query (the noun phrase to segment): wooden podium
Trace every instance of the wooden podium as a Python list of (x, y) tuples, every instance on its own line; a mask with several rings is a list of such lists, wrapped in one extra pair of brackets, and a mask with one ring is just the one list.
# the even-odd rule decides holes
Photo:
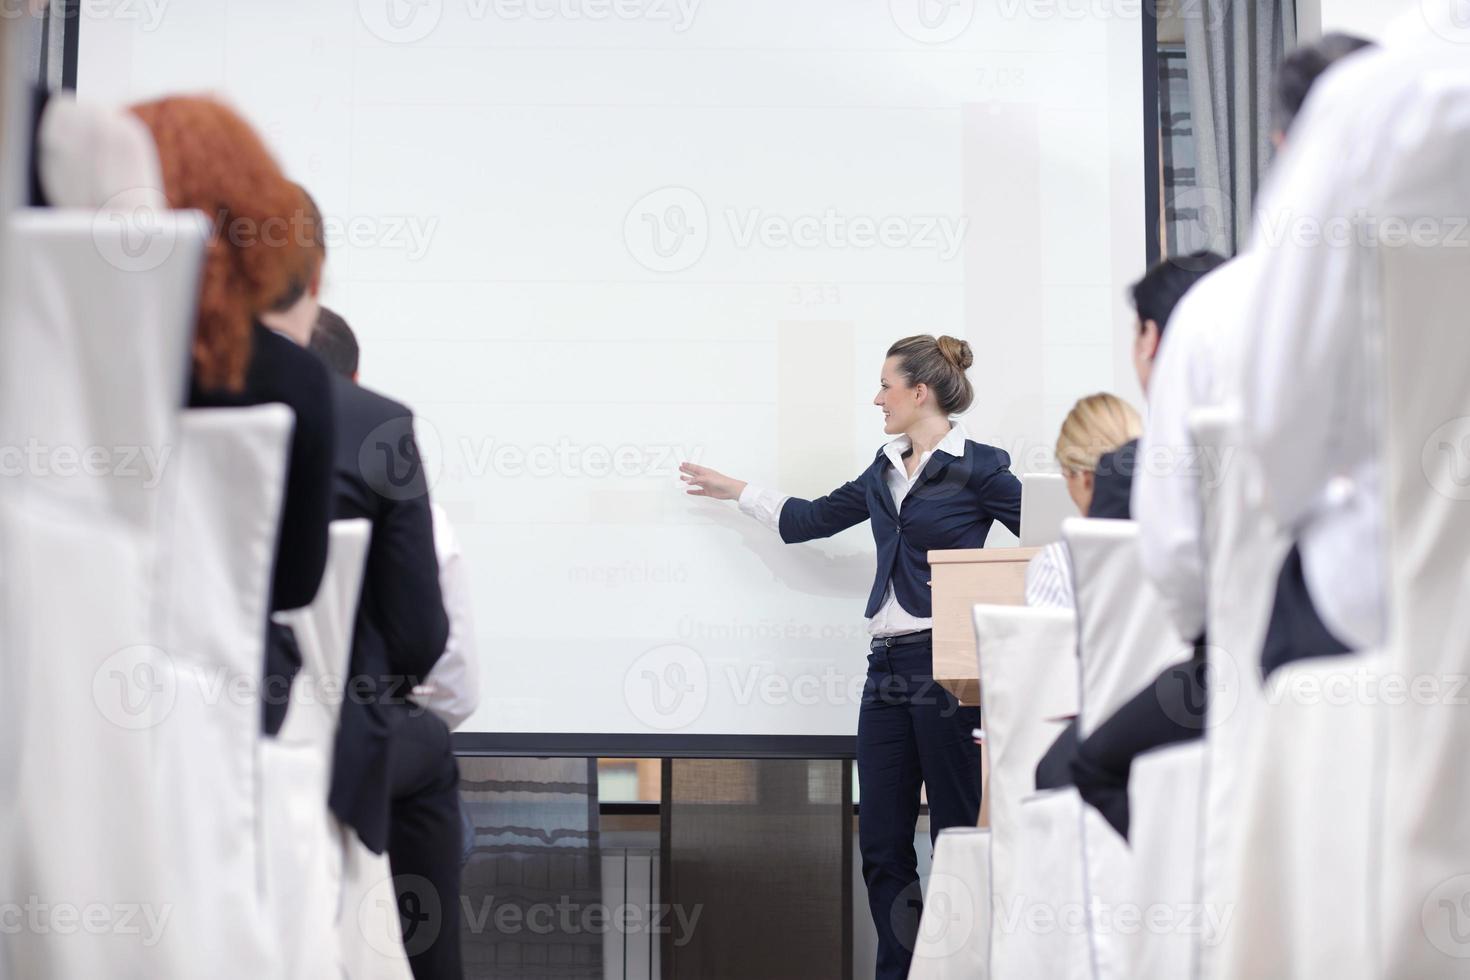
[(976, 642), (971, 611), (974, 604), (1024, 605), (1024, 578), (1026, 565), (1040, 549), (1036, 548), (942, 550), (930, 552), (933, 625), (933, 671), (935, 679), (967, 706), (979, 705), (979, 690)]

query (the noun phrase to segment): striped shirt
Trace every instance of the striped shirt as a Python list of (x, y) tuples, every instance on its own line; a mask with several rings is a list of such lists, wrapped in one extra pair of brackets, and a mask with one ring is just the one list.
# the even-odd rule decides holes
[(1064, 541), (1056, 541), (1044, 547), (1027, 565), (1025, 576), (1025, 602), (1029, 606), (1076, 609), (1069, 552)]

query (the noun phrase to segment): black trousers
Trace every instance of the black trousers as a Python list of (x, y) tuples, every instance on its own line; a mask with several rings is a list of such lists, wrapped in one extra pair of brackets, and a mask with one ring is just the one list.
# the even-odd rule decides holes
[(289, 706), (292, 684), (303, 663), (298, 642), (291, 627), (271, 621), (268, 626), (262, 689), (262, 730), (266, 736), (275, 737), (283, 726)]
[(931, 844), (943, 828), (976, 825), (981, 798), (980, 753), (971, 732), (980, 725), (980, 709), (963, 706), (932, 678), (932, 647), (928, 641), (871, 650), (860, 710), (857, 737), (857, 765), (860, 787), (859, 843), (870, 909), (878, 937), (876, 980), (903, 980), (908, 974), (922, 910), (914, 837), (920, 806), (920, 786), (925, 786), (929, 808)]
[(1321, 620), (1306, 585), (1299, 548), (1294, 544), (1284, 562), (1278, 579), (1275, 599), (1261, 655), (1261, 671), (1263, 679), (1285, 664), (1312, 657), (1341, 655), (1353, 651), (1335, 637)]
[(430, 711), (409, 703), (389, 706), (398, 716), (392, 737), (389, 764), (391, 814), (388, 853), (395, 884), (405, 946), (415, 980), (461, 980), (463, 974), (460, 944), (460, 878), (463, 835), (458, 792), (459, 773), (446, 724)]
[(1076, 723), (1075, 719), (1070, 721), (1041, 759), (1035, 772), (1035, 786), (1038, 791), (1058, 788), (1073, 785), (1072, 761), (1077, 751), (1077, 738)]
[(1188, 661), (1169, 667), (1078, 744), (1070, 763), (1072, 779), (1084, 801), (1093, 806), (1126, 839), (1128, 835), (1129, 817), (1127, 786), (1133, 760), (1150, 750), (1199, 738), (1203, 735), (1206, 717), (1206, 664), (1202, 645)]

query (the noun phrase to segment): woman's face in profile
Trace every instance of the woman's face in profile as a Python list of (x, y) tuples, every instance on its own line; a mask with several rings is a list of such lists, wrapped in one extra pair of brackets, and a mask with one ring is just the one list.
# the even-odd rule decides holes
[(917, 418), (921, 393), (927, 390), (922, 385), (917, 389), (908, 387), (907, 379), (899, 369), (899, 359), (895, 357), (886, 358), (882, 368), (879, 391), (872, 402), (883, 410), (884, 432), (888, 434), (897, 434), (905, 432)]

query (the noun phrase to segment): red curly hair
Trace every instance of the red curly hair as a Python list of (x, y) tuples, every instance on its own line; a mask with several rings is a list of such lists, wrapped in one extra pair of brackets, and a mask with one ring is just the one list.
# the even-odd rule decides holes
[(251, 355), (251, 321), (278, 301), (309, 257), (303, 254), (301, 235), (290, 233), (303, 208), (301, 189), (287, 179), (255, 130), (228, 106), (208, 97), (170, 97), (130, 107), (149, 129), (157, 146), (166, 196), (172, 208), (202, 210), (214, 227), (206, 252), (192, 354), (195, 381), (205, 389), (241, 390)]

